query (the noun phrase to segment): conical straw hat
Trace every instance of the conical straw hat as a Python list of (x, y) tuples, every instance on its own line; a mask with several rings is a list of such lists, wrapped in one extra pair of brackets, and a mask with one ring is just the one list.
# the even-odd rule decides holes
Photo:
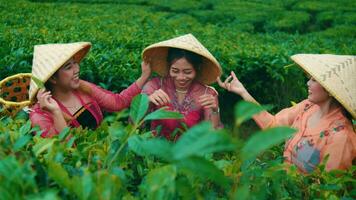
[(341, 55), (319, 54), (298, 54), (292, 56), (291, 59), (293, 60), (308, 73), (330, 93), (334, 98), (340, 102), (347, 111), (351, 114), (354, 119), (356, 118), (356, 56), (350, 55)]
[(190, 51), (202, 56), (203, 60), (200, 76), (196, 78), (200, 82), (206, 84), (210, 84), (215, 82), (217, 77), (221, 75), (222, 71), (220, 66), (218, 62), (212, 54), (191, 34), (187, 34), (172, 39), (153, 44), (149, 46), (143, 50), (142, 56), (145, 61), (150, 62), (153, 71), (157, 72), (160, 76), (166, 76), (168, 72), (168, 64), (167, 62), (168, 50), (170, 47), (182, 49)]
[[(91, 48), (91, 43), (87, 42), (76, 42), (78, 43), (58, 44), (52, 44), (36, 45), (34, 48), (33, 60), (32, 69), (32, 75), (44, 83), (62, 66), (72, 57), (78, 64)], [(33, 100), (36, 94), (39, 89), (39, 87), (32, 78), (30, 85), (29, 96), (30, 101), (34, 101)]]

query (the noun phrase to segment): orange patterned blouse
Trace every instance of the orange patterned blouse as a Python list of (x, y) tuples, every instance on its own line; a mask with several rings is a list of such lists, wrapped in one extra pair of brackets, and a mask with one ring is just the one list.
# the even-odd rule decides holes
[(259, 126), (264, 129), (275, 126), (289, 126), (298, 129), (297, 133), (288, 140), (286, 142), (284, 152), (285, 162), (296, 165), (300, 170), (307, 173), (313, 171), (316, 165), (323, 161), (326, 156), (330, 155), (326, 164), (326, 170), (339, 169), (346, 169), (352, 166), (352, 162), (356, 156), (356, 136), (351, 123), (344, 115), (341, 107), (332, 111), (327, 115), (322, 118), (318, 125), (311, 127), (307, 127), (307, 122), (310, 116), (319, 109), (320, 109), (318, 105), (314, 104), (308, 100), (305, 100), (292, 107), (284, 109), (275, 115), (272, 115), (266, 111), (263, 112), (254, 116), (254, 119)]

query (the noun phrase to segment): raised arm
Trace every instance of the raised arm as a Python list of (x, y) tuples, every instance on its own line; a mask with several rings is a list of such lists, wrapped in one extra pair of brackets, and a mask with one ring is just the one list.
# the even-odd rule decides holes
[(148, 79), (151, 73), (150, 64), (143, 62), (141, 64), (142, 73), (140, 77), (132, 84), (128, 88), (124, 90), (119, 93), (114, 93), (110, 91), (106, 90), (86, 81), (81, 80), (81, 84), (85, 87), (89, 89), (91, 96), (95, 98), (101, 108), (107, 111), (112, 112), (119, 111), (125, 108), (129, 107), (132, 100), (135, 96), (141, 92), (141, 89)]
[[(304, 108), (309, 101), (306, 100), (292, 107), (284, 109), (275, 115), (270, 114), (269, 112), (265, 111), (253, 116), (253, 118), (260, 127), (264, 129), (265, 128), (276, 126), (287, 125), (285, 126), (291, 125), (297, 116)], [(259, 105), (259, 104), (249, 93), (240, 81), (239, 81), (234, 72), (231, 72), (230, 76), (223, 82), (221, 80), (218, 76), (217, 81), (219, 86), (229, 91), (241, 96), (245, 100)]]

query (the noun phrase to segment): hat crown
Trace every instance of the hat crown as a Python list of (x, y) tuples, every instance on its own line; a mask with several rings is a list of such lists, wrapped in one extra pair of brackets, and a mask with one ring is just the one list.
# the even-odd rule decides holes
[(157, 45), (167, 46), (184, 49), (190, 51), (191, 51), (203, 56), (207, 54), (208, 55), (217, 62), (213, 55), (198, 41), (198, 39), (191, 34), (190, 33), (182, 36), (181, 36), (152, 45), (150, 46), (159, 46)]

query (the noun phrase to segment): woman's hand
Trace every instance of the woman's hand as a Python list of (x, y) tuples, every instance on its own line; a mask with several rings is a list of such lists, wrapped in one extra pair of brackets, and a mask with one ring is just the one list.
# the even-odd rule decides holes
[(141, 64), (141, 77), (147, 79), (150, 77), (152, 71), (151, 66), (149, 62), (143, 61)]
[(233, 92), (239, 95), (246, 101), (252, 102), (258, 104), (259, 104), (249, 93), (238, 79), (233, 71), (231, 71), (231, 75), (223, 82), (221, 80), (219, 76), (217, 79), (217, 81), (220, 86), (221, 87), (231, 92)]
[(149, 78), (151, 74), (151, 68), (150, 63), (149, 63), (145, 61), (144, 60), (141, 64), (141, 74), (140, 78), (137, 79), (136, 84), (139, 86), (137, 87), (143, 88), (144, 84), (146, 83)]
[(248, 93), (247, 91), (243, 85), (238, 79), (233, 71), (231, 71), (231, 75), (223, 82), (221, 80), (219, 76), (217, 79), (217, 83), (218, 81), (219, 86), (231, 92), (233, 92), (241, 96), (242, 96), (247, 93)]
[(200, 104), (202, 105), (204, 109), (208, 109), (209, 108), (213, 110), (215, 112), (219, 111), (218, 110), (218, 105), (216, 101), (214, 96), (210, 94), (205, 94), (201, 96), (200, 95), (199, 100)]
[(60, 108), (57, 102), (53, 99), (50, 91), (47, 91), (41, 88), (37, 94), (37, 99), (40, 105), (40, 108), (43, 109), (47, 110), (52, 113), (57, 112), (55, 111), (60, 111)]
[(157, 106), (164, 106), (168, 104), (169, 102), (170, 104), (170, 99), (168, 95), (161, 89), (156, 90), (154, 93), (153, 92), (150, 96), (149, 94), (149, 98), (150, 102), (151, 102)]

